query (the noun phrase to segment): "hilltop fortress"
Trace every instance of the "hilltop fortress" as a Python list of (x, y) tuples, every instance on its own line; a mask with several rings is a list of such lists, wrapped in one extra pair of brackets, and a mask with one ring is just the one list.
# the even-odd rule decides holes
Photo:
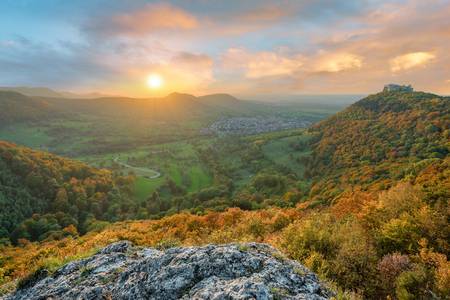
[(411, 85), (406, 85), (390, 84), (386, 84), (384, 87), (383, 91), (388, 92), (413, 92), (413, 89)]

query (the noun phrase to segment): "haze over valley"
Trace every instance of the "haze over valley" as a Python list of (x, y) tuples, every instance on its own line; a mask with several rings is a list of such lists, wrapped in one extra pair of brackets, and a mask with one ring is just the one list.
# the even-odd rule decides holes
[(412, 299), (445, 299), (450, 298), (449, 227), (450, 171), (450, 40), (450, 1), (251, 1), (231, 3), (226, 1), (46, 1), (6, 1), (0, 5), (0, 299)]

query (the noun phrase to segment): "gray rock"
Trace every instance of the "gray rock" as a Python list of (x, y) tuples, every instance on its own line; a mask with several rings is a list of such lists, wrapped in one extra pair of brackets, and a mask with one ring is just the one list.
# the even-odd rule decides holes
[(314, 274), (297, 262), (284, 258), (276, 249), (264, 244), (251, 243), (247, 244), (209, 245), (201, 247), (191, 247), (173, 248), (163, 251), (150, 248), (134, 247), (130, 242), (122, 241), (108, 246), (92, 257), (69, 263), (50, 276), (38, 279), (27, 286), (1, 298), (6, 300), (19, 299), (168, 299), (327, 299), (335, 295), (319, 281)]

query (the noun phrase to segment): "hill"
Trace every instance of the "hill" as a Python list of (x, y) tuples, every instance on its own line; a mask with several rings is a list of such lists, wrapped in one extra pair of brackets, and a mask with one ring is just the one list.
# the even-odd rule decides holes
[[(316, 135), (312, 143), (313, 153), (309, 171), (311, 176), (321, 182), (315, 189), (320, 190), (327, 186), (326, 193), (330, 196), (338, 194), (349, 187), (355, 188), (359, 186), (364, 188), (383, 189), (387, 188), (396, 182), (405, 178), (413, 179), (428, 168), (442, 169), (450, 151), (450, 98), (419, 92), (382, 92), (367, 97), (357, 102), (341, 112), (315, 125), (310, 131)], [(441, 190), (437, 193), (445, 192)]]
[(37, 121), (52, 115), (56, 112), (47, 101), (39, 99), (35, 99), (28, 97), (16, 92), (4, 91), (0, 91), (0, 126), (2, 126), (18, 122)]
[(64, 97), (62, 93), (54, 91), (54, 90), (44, 87), (0, 87), (0, 91), (7, 91), (19, 93), (27, 96), (34, 97)]
[(156, 98), (137, 98), (115, 97), (106, 97), (90, 99), (48, 99), (49, 102), (56, 107), (74, 112), (92, 114), (92, 115), (115, 116), (139, 118), (152, 118), (158, 120), (189, 120), (203, 118), (215, 118), (218, 116), (232, 114), (243, 115), (265, 110), (268, 105), (239, 100), (229, 95), (221, 94), (209, 95), (198, 97), (189, 94), (177, 93), (172, 93), (164, 97)]
[(77, 232), (86, 232), (90, 226), (95, 226), (97, 220), (116, 220), (125, 217), (126, 213), (122, 207), (127, 205), (126, 210), (132, 210), (132, 205), (126, 199), (130, 196), (126, 194), (127, 184), (127, 178), (114, 178), (110, 171), (95, 169), (77, 161), (70, 160), (43, 152), (37, 151), (0, 141), (0, 201), (2, 209), (0, 213), (0, 239), (10, 239), (16, 243), (21, 239), (25, 239), (33, 241), (73, 234)]
[(15, 92), (31, 97), (43, 97), (60, 98), (64, 97), (65, 98), (94, 98), (104, 97), (108, 96), (98, 93), (79, 94), (65, 91), (56, 91), (52, 89), (45, 87), (28, 87), (22, 86), (24, 87), (0, 87), (0, 91), (10, 91)]
[[(167, 217), (157, 220), (127, 221), (94, 228), (81, 237), (76, 235), (49, 237), (37, 244), (22, 240), (16, 246), (4, 245), (0, 257), (0, 281), (11, 287), (12, 280), (38, 274), (42, 269), (55, 270), (65, 262), (87, 256), (114, 241), (127, 239), (138, 245), (167, 248), (183, 245), (258, 241), (271, 244), (290, 257), (301, 262), (324, 279), (331, 282), (345, 299), (352, 297), (413, 299), (445, 298), (450, 296), (449, 230), (450, 166), (448, 137), (449, 129), (449, 98), (425, 93), (382, 92), (363, 99), (343, 111), (312, 127), (306, 136), (281, 136), (276, 147), (290, 147), (293, 156), (286, 156), (287, 164), (293, 165), (299, 161), (307, 164), (306, 178), (300, 179), (294, 174), (283, 173), (286, 168), (268, 168), (250, 180), (247, 188), (234, 194), (223, 192), (226, 186), (203, 190), (197, 193), (180, 196), (175, 184), (170, 185), (176, 192), (172, 202), (161, 201), (156, 193), (146, 201), (147, 210), (153, 210), (155, 204), (162, 206), (173, 204)], [(263, 160), (265, 153), (263, 135), (242, 139), (240, 144), (233, 144), (237, 138), (229, 138), (213, 146), (212, 150), (220, 151), (228, 147), (249, 150), (245, 158), (236, 161), (247, 161), (254, 169)], [(218, 163), (221, 153), (228, 157), (233, 152), (213, 152), (203, 149), (206, 160), (214, 165), (218, 178), (226, 173)], [(183, 211), (190, 199), (196, 208)], [(295, 149), (300, 149), (301, 158), (296, 157)], [(235, 205), (242, 208), (228, 208)]]
[[(88, 99), (84, 98), (65, 97), (64, 95), (45, 88), (17, 88), (13, 90), (0, 90), (0, 125), (28, 121), (37, 121), (49, 117), (57, 112), (69, 114), (86, 114), (100, 116), (144, 119), (149, 118), (157, 120), (188, 120), (199, 118), (215, 117), (225, 113), (243, 113), (248, 112), (250, 108), (257, 105), (249, 105), (231, 96), (217, 95), (212, 95), (197, 97), (188, 94), (172, 93), (165, 97), (144, 99), (120, 97), (105, 97)], [(16, 92), (16, 90), (24, 93)]]
[[(44, 88), (15, 88), (11, 90), (0, 90), (0, 103), (4, 108), (2, 118), (6, 122), (36, 121), (43, 116), (53, 116), (48, 112), (56, 112), (65, 113), (64, 119), (70, 119), (69, 115), (78, 114), (84, 114), (103, 117), (118, 117), (136, 120), (142, 120), (147, 119), (168, 121), (181, 120), (185, 121), (194, 120), (211, 120), (223, 116), (271, 115), (275, 110), (288, 112), (301, 111), (301, 105), (294, 105), (276, 106), (269, 104), (240, 100), (228, 94), (214, 94), (197, 97), (189, 94), (177, 93), (172, 93), (164, 97), (156, 98), (101, 97), (86, 98), (67, 97), (64, 93), (60, 93)], [(24, 92), (22, 94), (16, 91)]]

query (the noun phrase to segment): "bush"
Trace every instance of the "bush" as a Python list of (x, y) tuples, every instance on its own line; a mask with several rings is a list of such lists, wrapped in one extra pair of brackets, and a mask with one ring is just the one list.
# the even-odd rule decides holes
[(396, 295), (399, 300), (420, 299), (425, 299), (430, 298), (431, 295), (427, 291), (427, 281), (428, 275), (425, 268), (421, 266), (417, 266), (414, 270), (402, 272), (397, 279), (396, 284)]
[(266, 231), (265, 227), (261, 220), (257, 219), (253, 219), (250, 223), (248, 229), (249, 233), (253, 235), (256, 238), (260, 239), (265, 236), (264, 235)]
[(385, 292), (385, 297), (386, 295), (395, 296), (395, 283), (399, 275), (403, 272), (411, 268), (411, 264), (410, 260), (408, 256), (397, 253), (393, 253), (384, 256), (379, 262), (377, 268), (379, 273), (379, 277), (381, 285)]
[(319, 252), (312, 251), (308, 257), (304, 260), (305, 266), (306, 266), (311, 270), (316, 273), (321, 277), (328, 277), (330, 269), (330, 266), (328, 261), (324, 258), (322, 254), (318, 253)]
[(418, 241), (420, 237), (420, 233), (418, 225), (415, 221), (409, 214), (405, 213), (399, 218), (391, 219), (390, 221), (383, 225), (380, 231), (378, 239), (379, 248), (383, 254), (390, 253), (397, 251), (404, 253), (415, 253), (418, 248)]
[(181, 244), (180, 240), (176, 239), (163, 239), (159, 241), (154, 247), (159, 250), (165, 250), (176, 247), (179, 247)]
[(289, 225), (284, 231), (282, 237), (282, 247), (288, 255), (297, 260), (305, 260), (313, 251), (320, 253), (326, 257), (333, 257), (338, 247), (337, 243), (333, 238), (333, 234), (332, 229), (334, 220), (328, 215), (313, 215), (306, 219)]

